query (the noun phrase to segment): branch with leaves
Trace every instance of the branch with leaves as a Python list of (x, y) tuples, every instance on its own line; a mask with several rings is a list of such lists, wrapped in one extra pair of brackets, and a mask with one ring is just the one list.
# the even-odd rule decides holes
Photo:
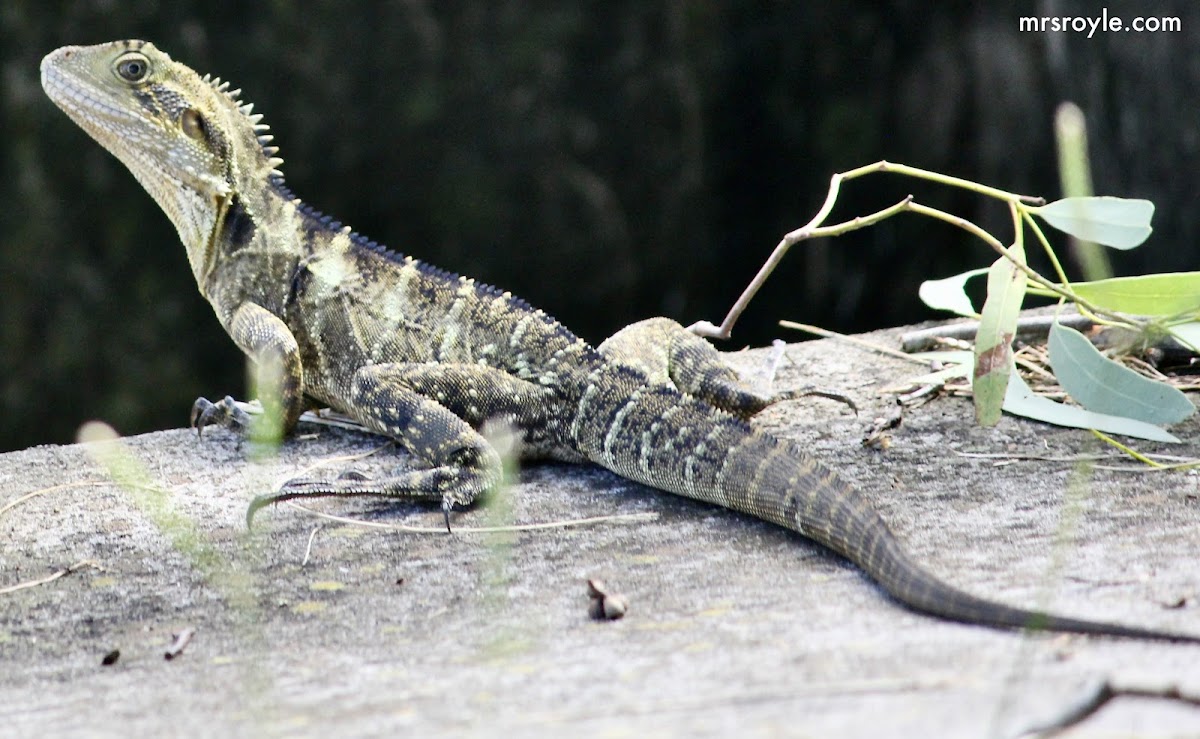
[[(785, 235), (719, 326), (702, 320), (689, 328), (699, 336), (728, 338), (737, 319), (793, 245), (812, 238), (842, 235), (908, 211), (960, 227), (992, 248), (999, 256), (990, 266), (923, 283), (918, 294), (929, 307), (979, 319), (974, 352), (940, 352), (923, 355), (957, 365), (961, 376), (971, 378), (977, 420), (983, 425), (994, 425), (1004, 411), (1053, 423), (1161, 441), (1179, 441), (1161, 427), (1181, 421), (1196, 410), (1182, 392), (1166, 383), (1140, 374), (1098, 351), (1082, 333), (1054, 321), (1049, 332), (1049, 361), (1060, 384), (1078, 405), (1067, 405), (1036, 395), (1014, 370), (1013, 341), (1021, 308), (1029, 295), (1057, 298), (1061, 304), (1070, 303), (1096, 324), (1130, 330), (1150, 344), (1168, 336), (1193, 350), (1200, 348), (1200, 272), (1144, 275), (1070, 283), (1043, 228), (1043, 224), (1086, 242), (1124, 250), (1140, 246), (1150, 235), (1154, 206), (1150, 201), (1109, 197), (1071, 197), (1052, 202), (905, 165), (882, 161), (832, 176), (825, 203), (808, 224)], [(1007, 244), (969, 220), (916, 202), (911, 195), (890, 207), (834, 225), (824, 225), (845, 182), (870, 174), (889, 172), (971, 191), (1003, 202), (1010, 211), (1014, 234)], [(1050, 279), (1029, 266), (1026, 259), (1026, 238), (1030, 233), (1046, 254), (1055, 273)], [(978, 313), (964, 289), (971, 278), (987, 275), (987, 298)]]

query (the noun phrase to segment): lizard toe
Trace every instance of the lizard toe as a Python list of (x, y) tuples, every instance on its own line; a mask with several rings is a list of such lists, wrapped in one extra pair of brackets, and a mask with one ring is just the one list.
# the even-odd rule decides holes
[(193, 405), (190, 416), (190, 426), (197, 429), (198, 435), (202, 436), (204, 428), (211, 425), (217, 425), (239, 433), (244, 433), (249, 427), (250, 419), (249, 415), (238, 407), (235, 400), (230, 396), (225, 396), (221, 401), (214, 403), (202, 397), (196, 399)]

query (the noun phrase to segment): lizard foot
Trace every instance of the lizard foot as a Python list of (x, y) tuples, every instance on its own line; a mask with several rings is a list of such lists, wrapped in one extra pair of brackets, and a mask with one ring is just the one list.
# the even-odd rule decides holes
[[(256, 513), (264, 507), (298, 497), (304, 497), (306, 493), (294, 489), (310, 486), (314, 489), (323, 490), (322, 483), (317, 481), (296, 480), (287, 482), (285, 488), (293, 488), (292, 492), (279, 491), (275, 493), (259, 495), (251, 500), (246, 513), (246, 521), (247, 529), (252, 528), (252, 522)], [(443, 498), (441, 507), (447, 534), (452, 533), (450, 515), (454, 505), (454, 499), (448, 496)], [(365, 496), (373, 493), (357, 493)]]
[(215, 424), (239, 433), (245, 433), (250, 424), (250, 416), (238, 407), (232, 396), (225, 396), (221, 401), (214, 403), (202, 397), (198, 398), (193, 405), (190, 417), (190, 426), (197, 429), (198, 435), (202, 436), (203, 430), (206, 426)]
[(356, 471), (350, 471), (332, 479), (293, 478), (285, 482), (275, 491), (256, 496), (250, 503), (246, 515), (248, 529), (256, 513), (269, 505), (297, 499), (320, 497), (339, 497), (380, 496), (398, 499), (440, 501), (448, 532), (451, 510), (457, 505), (468, 505), (490, 482), (486, 475), (478, 476), (451, 468), (436, 468), (404, 471), (380, 480), (374, 480)]

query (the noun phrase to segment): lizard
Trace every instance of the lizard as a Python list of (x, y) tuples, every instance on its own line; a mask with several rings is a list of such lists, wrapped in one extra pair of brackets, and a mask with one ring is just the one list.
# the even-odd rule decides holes
[[(281, 501), (320, 496), (375, 496), (438, 501), (445, 516), (495, 487), (502, 477), (502, 458), (479, 429), (492, 418), (503, 418), (516, 430), (520, 458), (592, 463), (644, 485), (739, 511), (795, 531), (853, 562), (899, 604), (936, 617), (983, 626), (1199, 643), (1200, 636), (1052, 614), (978, 597), (932, 574), (909, 554), (868, 498), (798, 444), (755, 429), (750, 421), (779, 398), (746, 387), (709, 343), (668, 318), (633, 323), (594, 348), (547, 314), (508, 292), (390, 250), (302, 202), (285, 184), (271, 130), (228, 82), (199, 74), (144, 40), (126, 40), (90, 46), (66, 46), (50, 53), (40, 62), (41, 84), (51, 100), (131, 171), (176, 227), (199, 290), (251, 365), (259, 398), (287, 433), (310, 404), (342, 411), (372, 431), (398, 441), (415, 463), (381, 478), (294, 479), (249, 503), (247, 524), (261, 507)], [(191, 426), (251, 430), (249, 416), (228, 396), (216, 403), (198, 397), (192, 409)]]

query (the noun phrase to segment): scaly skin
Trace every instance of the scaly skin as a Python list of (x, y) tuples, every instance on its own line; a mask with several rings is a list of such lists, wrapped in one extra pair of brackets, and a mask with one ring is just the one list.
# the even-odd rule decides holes
[[(208, 299), (222, 325), (257, 368), (258, 390), (269, 413), (289, 432), (307, 404), (327, 405), (400, 442), (421, 465), (381, 480), (291, 481), (278, 492), (252, 501), (249, 515), (270, 502), (321, 495), (380, 495), (439, 500), (445, 511), (469, 503), (500, 480), (501, 458), (477, 429), (488, 419), (503, 418), (518, 431), (520, 456), (595, 463), (649, 486), (742, 511), (801, 533), (855, 562), (898, 601), (919, 611), (968, 623), (1200, 643), (1200, 637), (1068, 618), (1016, 608), (972, 596), (935, 578), (910, 558), (867, 499), (797, 445), (751, 429), (747, 419), (775, 400), (745, 390), (708, 344), (667, 319), (651, 319), (626, 328), (595, 349), (541, 311), (507, 293), (386, 250), (304, 205), (285, 187), (267, 128), (227, 85), (195, 73), (144, 41), (124, 41), (87, 47), (65, 47), (46, 56), (41, 65), (43, 89), (79, 126), (127, 165), (176, 226), (201, 293)], [(193, 424), (245, 428), (249, 421), (228, 398), (215, 404), (200, 398), (193, 409)]]

